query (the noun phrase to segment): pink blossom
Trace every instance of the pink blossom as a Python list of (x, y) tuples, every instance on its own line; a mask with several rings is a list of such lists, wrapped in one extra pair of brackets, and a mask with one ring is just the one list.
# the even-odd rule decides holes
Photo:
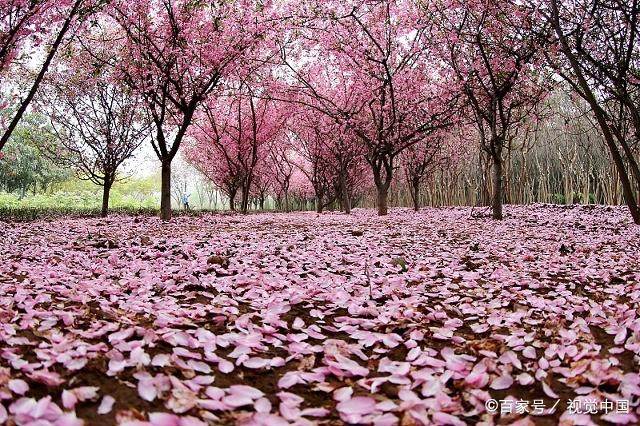
[(497, 390), (501, 390), (509, 388), (513, 383), (513, 378), (509, 375), (504, 375), (499, 377), (498, 377), (493, 380), (490, 386), (493, 389)]
[(110, 413), (115, 402), (115, 399), (109, 395), (105, 395), (102, 400), (97, 410), (98, 414), (105, 414)]
[(355, 397), (339, 402), (337, 406), (338, 411), (347, 415), (364, 415), (369, 414), (376, 410), (376, 404), (374, 399), (369, 397)]

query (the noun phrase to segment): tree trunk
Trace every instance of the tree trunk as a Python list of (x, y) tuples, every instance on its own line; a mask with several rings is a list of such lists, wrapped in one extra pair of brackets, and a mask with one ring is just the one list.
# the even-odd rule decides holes
[(237, 192), (235, 191), (233, 191), (229, 193), (229, 206), (231, 211), (234, 212), (235, 212), (235, 200)]
[(610, 152), (612, 155), (620, 181), (622, 187), (623, 197), (635, 224), (640, 225), (640, 207), (635, 197), (630, 178), (625, 166), (624, 162), (620, 157), (620, 155), (614, 155), (614, 149), (610, 147)]
[(105, 179), (105, 182), (103, 188), (102, 206), (101, 211), (101, 217), (107, 217), (108, 213), (109, 205), (110, 190), (112, 185), (112, 183)]
[(493, 191), (491, 203), (492, 209), (492, 215), (493, 219), (500, 220), (503, 218), (502, 208), (503, 192), (503, 169), (502, 158), (499, 156), (493, 156)]
[(248, 188), (242, 188), (241, 195), (241, 213), (246, 214), (248, 210), (249, 200), (249, 192)]
[(316, 212), (319, 213), (319, 214), (323, 212), (323, 196), (322, 194), (318, 194), (316, 197)]
[(351, 214), (351, 205), (347, 183), (346, 175), (346, 171), (342, 170), (340, 173), (340, 182), (341, 202), (343, 210), (347, 214)]
[(163, 160), (161, 168), (161, 195), (160, 216), (163, 221), (169, 221), (172, 215), (171, 206), (171, 160)]
[(485, 153), (482, 149), (480, 152), (480, 159), (479, 163), (480, 165), (481, 187), (480, 205), (485, 206), (489, 205), (491, 196), (490, 195), (489, 186), (487, 177), (489, 173), (488, 170), (490, 164), (490, 160), (485, 155)]
[(265, 198), (266, 197), (262, 194), (259, 199), (259, 207), (261, 211), (264, 211)]
[(412, 185), (412, 189), (411, 187), (412, 193), (414, 211), (418, 212), (420, 208), (419, 197), (419, 182), (413, 182)]
[(388, 214), (388, 186), (384, 185), (377, 186), (377, 199), (378, 215), (383, 216)]

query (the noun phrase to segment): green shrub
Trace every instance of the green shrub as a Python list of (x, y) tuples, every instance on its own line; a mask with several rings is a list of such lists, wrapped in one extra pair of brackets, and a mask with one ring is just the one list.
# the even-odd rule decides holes
[[(0, 219), (17, 220), (31, 220), (39, 218), (67, 216), (93, 216), (101, 214), (102, 194), (99, 188), (92, 190), (63, 191), (47, 194), (26, 195), (21, 199), (18, 194), (12, 193), (0, 192)], [(153, 194), (127, 191), (123, 191), (119, 188), (114, 188), (110, 195), (110, 213), (141, 214), (156, 214), (159, 207), (158, 197)]]
[[(28, 207), (21, 206), (17, 207), (0, 206), (0, 220), (17, 221), (27, 221), (41, 219), (50, 219), (60, 217), (95, 217), (99, 216), (101, 212), (101, 208), (72, 207), (71, 206), (54, 208), (46, 207), (36, 207), (32, 206)], [(129, 208), (117, 207), (110, 210), (110, 214), (143, 215), (155, 215), (159, 211), (156, 209), (142, 208)]]
[(564, 204), (566, 203), (566, 199), (564, 195), (565, 194), (555, 193), (553, 195), (552, 193), (551, 199), (552, 203), (557, 204)]

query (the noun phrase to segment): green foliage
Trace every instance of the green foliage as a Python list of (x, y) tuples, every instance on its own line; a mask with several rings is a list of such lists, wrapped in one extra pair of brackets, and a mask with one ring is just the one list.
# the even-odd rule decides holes
[(557, 204), (564, 204), (566, 203), (566, 199), (564, 195), (564, 194), (559, 193), (555, 193), (551, 195), (552, 203)]
[(30, 115), (25, 117), (22, 123), (14, 132), (3, 150), (0, 160), (0, 189), (9, 192), (18, 192), (22, 198), (30, 190), (34, 192), (38, 190), (45, 191), (50, 190), (52, 185), (69, 178), (70, 174), (67, 170), (56, 165), (44, 155), (42, 149), (46, 146), (50, 146), (53, 142), (43, 118), (36, 115)]
[[(552, 203), (557, 204), (566, 204), (566, 195), (559, 193), (554, 193), (551, 197)], [(571, 196), (573, 204), (584, 204), (584, 194), (577, 192), (573, 192)], [(588, 197), (589, 199), (588, 204), (596, 204), (596, 198), (594, 193), (589, 193)]]
[[(69, 208), (88, 209), (97, 208), (101, 207), (102, 197), (101, 191), (60, 192), (49, 194), (45, 194), (27, 195), (21, 199), (17, 194), (5, 193), (0, 193), (0, 207), (25, 208), (38, 208), (47, 209)], [(111, 191), (110, 206), (114, 208), (156, 208), (158, 204), (157, 200), (152, 197), (144, 197), (138, 194), (126, 193), (118, 191)]]
[[(16, 194), (0, 192), (0, 207), (47, 208), (53, 209), (73, 207), (83, 209), (100, 208), (102, 199), (102, 188), (88, 182), (75, 179), (71, 179), (60, 184), (60, 190), (52, 193), (42, 193), (21, 197)], [(151, 187), (149, 180), (132, 180), (128, 182), (114, 184), (110, 194), (110, 206), (116, 208), (155, 208), (159, 206), (159, 199), (156, 193), (158, 185)]]

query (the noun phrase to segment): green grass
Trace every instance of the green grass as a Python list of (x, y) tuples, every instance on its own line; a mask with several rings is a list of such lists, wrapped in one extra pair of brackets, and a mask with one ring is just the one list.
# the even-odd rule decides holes
[[(0, 208), (74, 208), (85, 209), (100, 208), (102, 200), (102, 194), (98, 192), (88, 191), (66, 192), (61, 191), (51, 194), (45, 194), (27, 195), (21, 199), (17, 194), (12, 193), (0, 192)], [(110, 206), (117, 208), (157, 208), (159, 204), (155, 197), (128, 193), (124, 194), (117, 191), (112, 191), (110, 198)]]
[[(39, 218), (66, 216), (96, 216), (100, 214), (102, 201), (102, 195), (101, 188), (87, 185), (70, 184), (52, 193), (28, 194), (21, 198), (18, 194), (12, 193), (0, 192), (0, 219), (17, 220), (31, 220)], [(157, 214), (159, 207), (159, 198), (157, 194), (147, 188), (140, 189), (125, 185), (115, 184), (110, 194), (110, 213), (139, 214)]]

